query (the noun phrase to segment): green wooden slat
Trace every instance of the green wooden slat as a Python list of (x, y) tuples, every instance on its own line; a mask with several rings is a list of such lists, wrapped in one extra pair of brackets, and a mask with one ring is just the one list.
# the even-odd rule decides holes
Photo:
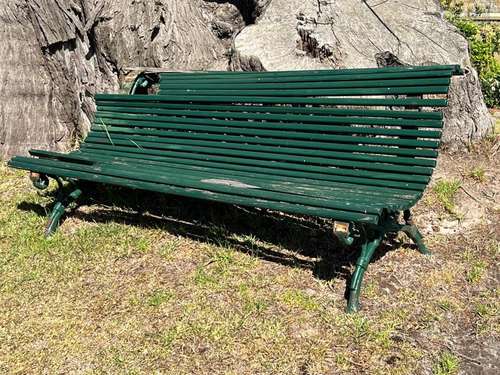
[[(368, 137), (349, 135), (327, 134), (323, 134), (304, 132), (294, 132), (290, 131), (286, 132), (278, 130), (234, 128), (212, 125), (207, 126), (191, 125), (189, 127), (178, 124), (125, 120), (108, 119), (102, 122), (97, 119), (95, 125), (105, 127), (111, 125), (130, 127), (152, 128), (191, 131), (195, 130), (206, 133), (242, 135), (250, 136), (269, 137), (288, 139), (292, 139), (315, 140), (325, 142), (329, 141), (361, 144), (361, 143), (377, 145), (406, 146), (411, 147), (434, 148), (438, 148), (440, 142), (434, 141), (380, 137)], [(405, 131), (404, 135), (409, 135)], [(385, 131), (383, 135), (388, 135)], [(384, 129), (388, 131), (393, 129)]]
[[(239, 166), (239, 168), (233, 165), (225, 165), (215, 162), (208, 162), (197, 160), (187, 160), (165, 157), (131, 154), (117, 151), (94, 149), (91, 148), (86, 151), (85, 149), (75, 151), (67, 155), (55, 152), (51, 152), (42, 150), (31, 150), (29, 153), (35, 156), (54, 158), (64, 160), (85, 160), (90, 164), (96, 161), (106, 162), (107, 161), (125, 161), (129, 163), (145, 164), (149, 164), (161, 166), (168, 168), (172, 167), (186, 169), (201, 169), (213, 174), (215, 172), (231, 176), (240, 175), (260, 180), (271, 181), (275, 179), (292, 183), (312, 185), (335, 190), (345, 190), (354, 191), (358, 194), (363, 194), (369, 196), (385, 196), (391, 199), (395, 199), (404, 201), (413, 200), (420, 196), (421, 192), (384, 187), (368, 186), (343, 182), (333, 181), (327, 179), (323, 180), (321, 175), (307, 174), (302, 178), (295, 173), (289, 174), (286, 170), (283, 175), (272, 169), (268, 168)], [(315, 175), (315, 179), (307, 178)]]
[[(160, 169), (155, 165), (131, 163), (123, 161), (115, 161), (105, 160), (98, 165), (104, 165), (114, 168), (123, 168), (128, 171), (138, 169), (143, 172), (148, 172), (154, 175), (159, 171), (174, 176), (181, 176), (187, 180), (194, 178), (197, 180), (208, 181), (213, 180), (215, 175), (220, 180), (231, 183), (237, 182), (253, 186), (257, 186), (261, 189), (271, 192), (285, 193), (305, 197), (319, 198), (342, 203), (342, 206), (337, 205), (326, 208), (347, 208), (354, 211), (365, 212), (365, 207), (372, 207), (372, 213), (378, 213), (380, 209), (389, 209), (400, 210), (408, 206), (410, 200), (404, 200), (386, 196), (362, 193), (356, 190), (334, 189), (324, 186), (298, 184), (288, 181), (258, 178), (242, 175), (229, 174), (218, 171), (209, 171), (186, 168), (169, 165), (168, 169)], [(302, 204), (312, 204), (312, 202), (302, 200)], [(356, 205), (352, 207), (352, 202)]]
[(113, 107), (107, 107), (99, 106), (98, 110), (100, 114), (116, 113), (120, 115), (125, 113), (136, 114), (152, 114), (168, 116), (179, 116), (208, 118), (258, 120), (263, 120), (269, 122), (275, 121), (288, 122), (304, 122), (320, 124), (343, 124), (350, 125), (354, 124), (411, 127), (442, 128), (443, 122), (439, 120), (426, 120), (404, 119), (362, 117), (340, 116), (318, 116), (295, 114), (279, 114), (257, 113), (246, 113), (223, 111), (217, 111), (218, 107), (214, 105), (212, 110), (208, 111), (196, 110), (169, 109), (149, 108)]
[(158, 145), (154, 148), (143, 148), (140, 144), (136, 145), (131, 142), (126, 142), (119, 140), (114, 141), (114, 145), (104, 142), (93, 141), (90, 143), (84, 143), (85, 147), (89, 146), (94, 147), (101, 145), (112, 147), (121, 147), (122, 151), (168, 156), (194, 160), (212, 160), (240, 165), (261, 166), (271, 166), (274, 168), (281, 168), (302, 171), (313, 171), (322, 173), (357, 178), (363, 178), (383, 181), (405, 182), (416, 184), (428, 184), (430, 177), (422, 175), (406, 175), (398, 173), (393, 173), (342, 168), (334, 168), (330, 167), (296, 163), (290, 162), (272, 161), (226, 156), (199, 154), (195, 153), (170, 150), (165, 149), (163, 145)]
[(287, 104), (320, 105), (343, 105), (366, 106), (407, 106), (430, 107), (445, 107), (448, 103), (446, 99), (396, 98), (325, 98), (291, 97), (239, 96), (224, 97), (213, 95), (200, 96), (172, 95), (133, 95), (111, 94), (96, 94), (95, 98), (99, 101), (114, 100), (128, 101), (165, 102), (195, 102), (228, 103)]
[[(362, 145), (350, 143), (337, 143), (330, 139), (326, 142), (318, 141), (292, 140), (286, 139), (257, 137), (236, 135), (196, 133), (182, 131), (162, 130), (146, 128), (110, 126), (103, 127), (102, 124), (92, 126), (91, 131), (127, 134), (138, 134), (167, 137), (174, 139), (200, 141), (215, 141), (221, 144), (226, 142), (235, 143), (245, 143), (254, 145), (272, 145), (276, 147), (293, 147), (303, 149), (346, 151), (352, 154), (367, 154), (376, 157), (380, 155), (399, 155), (410, 156), (413, 158), (429, 158), (436, 159), (438, 154), (436, 150), (432, 150), (416, 148), (405, 148), (393, 147), (389, 144), (386, 146)], [(417, 159), (420, 160), (429, 160), (428, 166), (435, 166), (435, 160), (425, 159)], [(384, 137), (382, 140), (388, 141)], [(359, 138), (355, 139), (359, 142)]]
[(237, 82), (242, 83), (251, 83), (255, 82), (264, 83), (306, 82), (329, 81), (366, 80), (379, 80), (384, 79), (388, 81), (395, 79), (428, 78), (447, 77), (452, 77), (452, 70), (420, 71), (392, 72), (385, 72), (382, 70), (376, 73), (360, 74), (339, 74), (317, 75), (300, 75), (276, 77), (244, 75), (225, 74), (225, 73), (216, 75), (204, 74), (205, 75), (188, 74), (173, 77), (168, 74), (161, 74), (160, 84), (178, 83), (182, 82), (187, 84), (204, 82), (205, 83), (220, 82), (221, 78), (228, 82), (233, 83)]
[(398, 129), (379, 127), (363, 127), (359, 126), (355, 127), (346, 126), (324, 125), (292, 123), (279, 123), (251, 121), (221, 120), (208, 118), (204, 119), (192, 118), (149, 116), (119, 113), (96, 112), (95, 125), (122, 125), (146, 127), (157, 127), (186, 130), (214, 132), (248, 134), (261, 129), (268, 129), (280, 132), (282, 137), (287, 137), (291, 133), (302, 133), (310, 134), (310, 132), (356, 134), (383, 135), (392, 136), (415, 137), (440, 139), (441, 135), (441, 131)]
[(310, 96), (314, 97), (329, 96), (339, 96), (394, 95), (410, 94), (414, 95), (419, 94), (448, 94), (448, 85), (442, 85), (440, 86), (416, 86), (394, 87), (361, 88), (339, 89), (292, 89), (282, 90), (278, 88), (265, 90), (253, 89), (230, 90), (228, 89), (223, 90), (217, 89), (184, 89), (168, 90), (169, 95), (192, 96), (216, 95), (229, 97), (238, 96), (250, 96), (297, 97)]
[(200, 166), (189, 164), (176, 163), (174, 158), (173, 161), (162, 159), (162, 161), (145, 159), (131, 157), (132, 155), (114, 156), (107, 154), (101, 155), (96, 149), (91, 153), (86, 153), (79, 151), (73, 152), (68, 155), (40, 150), (32, 150), (29, 152), (35, 156), (54, 158), (60, 160), (71, 160), (64, 158), (69, 157), (77, 159), (85, 159), (89, 165), (96, 162), (103, 163), (109, 163), (134, 164), (142, 166), (147, 165), (156, 168), (164, 168), (168, 170), (179, 170), (181, 174), (185, 171), (191, 172), (193, 170), (199, 171), (207, 174), (207, 176), (221, 175), (229, 177), (239, 176), (255, 180), (285, 185), (290, 189), (312, 187), (323, 194), (328, 191), (335, 192), (337, 191), (346, 192), (357, 197), (361, 200), (380, 200), (405, 203), (412, 201), (419, 197), (421, 193), (411, 193), (407, 191), (384, 188), (370, 187), (366, 188), (361, 185), (356, 185), (344, 183), (337, 183), (333, 184), (325, 181), (308, 180), (293, 177), (276, 175), (261, 174), (238, 170), (228, 170), (214, 167)]
[[(142, 140), (155, 139), (159, 142), (184, 145), (191, 145), (239, 150), (255, 151), (296, 155), (327, 157), (332, 157), (350, 160), (355, 160), (407, 165), (434, 167), (436, 163), (435, 160), (411, 157), (393, 156), (384, 156), (371, 153), (369, 154), (363, 154), (351, 152), (335, 152), (323, 150), (307, 148), (278, 147), (275, 143), (270, 142), (271, 146), (255, 144), (241, 143), (230, 142), (225, 135), (220, 137), (222, 139), (215, 141), (210, 141), (197, 139), (173, 138), (171, 132), (166, 131), (158, 133), (145, 129), (133, 129), (114, 127), (105, 129), (97, 127), (92, 127), (89, 136), (94, 136), (112, 138)], [(254, 142), (259, 140), (253, 139)]]
[[(373, 159), (373, 162), (366, 162), (351, 160), (344, 160), (340, 159), (299, 155), (294, 155), (281, 153), (240, 150), (225, 148), (208, 147), (197, 145), (187, 145), (172, 143), (167, 139), (149, 139), (139, 136), (127, 136), (117, 135), (112, 137), (113, 144), (140, 146), (145, 149), (149, 148), (180, 151), (187, 152), (192, 152), (209, 155), (215, 155), (245, 157), (271, 161), (275, 160), (308, 164), (314, 164), (353, 168), (357, 168), (367, 170), (396, 172), (405, 174), (420, 175), (428, 175), (432, 174), (433, 169), (428, 167), (413, 166), (409, 168), (406, 166), (380, 163), (380, 160)], [(104, 134), (92, 134), (86, 139), (85, 143), (102, 143), (111, 144), (108, 135)]]
[(427, 66), (412, 66), (396, 67), (374, 68), (339, 69), (302, 70), (280, 71), (267, 71), (263, 72), (247, 71), (203, 71), (181, 72), (166, 72), (161, 74), (161, 77), (174, 77), (176, 76), (183, 80), (187, 76), (198, 76), (202, 77), (215, 76), (219, 76), (223, 77), (230, 76), (238, 76), (267, 77), (290, 76), (319, 75), (336, 75), (345, 74), (349, 75), (360, 74), (370, 74), (384, 72), (399, 72), (432, 71), (440, 71), (444, 70), (450, 71), (454, 74), (463, 74), (462, 70), (459, 65), (431, 65)]
[(183, 81), (177, 82), (170, 82), (160, 83), (160, 90), (252, 90), (275, 90), (279, 87), (279, 90), (304, 89), (308, 90), (319, 89), (332, 89), (336, 88), (340, 89), (355, 88), (374, 88), (417, 87), (448, 86), (450, 83), (450, 78), (415, 78), (413, 79), (375, 80), (357, 80), (308, 82), (282, 82), (278, 85), (275, 83), (261, 83), (263, 82), (249, 83), (232, 82), (222, 79), (207, 83), (203, 80), (193, 83), (188, 83)]
[(372, 188), (364, 191), (359, 185), (338, 184), (332, 185), (323, 185), (306, 180), (288, 177), (281, 179), (277, 176), (257, 175), (253, 173), (238, 171), (226, 171), (219, 168), (202, 167), (196, 166), (136, 159), (105, 156), (93, 154), (84, 154), (80, 152), (74, 152), (66, 154), (40, 150), (31, 150), (30, 154), (44, 158), (48, 158), (60, 160), (74, 160), (78, 162), (83, 159), (89, 164), (101, 164), (137, 167), (155, 173), (159, 168), (179, 176), (195, 172), (208, 178), (215, 176), (230, 180), (236, 177), (246, 183), (251, 184), (256, 181), (267, 186), (272, 189), (276, 188), (280, 191), (309, 196), (314, 196), (322, 198), (326, 196), (336, 200), (351, 201), (368, 203), (382, 207), (397, 210), (403, 209), (418, 198), (419, 194), (409, 194), (405, 192), (393, 193), (386, 190), (377, 191)]
[(207, 200), (218, 201), (231, 204), (263, 208), (298, 214), (310, 215), (327, 218), (335, 218), (339, 220), (372, 223), (378, 223), (378, 216), (374, 215), (362, 214), (293, 204), (236, 196), (228, 194), (213, 193), (207, 194), (206, 192), (193, 189), (182, 189), (162, 184), (134, 181), (128, 178), (119, 178), (111, 176), (97, 174), (89, 172), (75, 171), (71, 169), (53, 168), (20, 161), (20, 160), (13, 159), (10, 163), (11, 167), (22, 169), (34, 170), (41, 173), (51, 174), (70, 178), (74, 178), (127, 187), (135, 189), (140, 189), (184, 196)]
[(103, 144), (82, 144), (81, 148), (81, 152), (85, 154), (98, 154), (106, 156), (116, 156), (161, 162), (172, 162), (182, 164), (198, 166), (204, 166), (216, 168), (223, 170), (238, 172), (242, 171), (256, 173), (260, 175), (279, 176), (308, 179), (312, 182), (317, 181), (324, 181), (327, 183), (344, 184), (357, 184), (368, 190), (373, 190), (380, 191), (382, 188), (388, 192), (398, 191), (421, 192), (426, 188), (426, 184), (415, 184), (398, 181), (382, 180), (341, 176), (315, 172), (310, 170), (306, 171), (274, 168), (272, 162), (265, 166), (257, 166), (229, 163), (216, 160), (190, 159), (185, 159), (166, 155), (165, 152), (154, 150), (147, 151), (134, 149), (132, 151), (129, 147), (115, 146), (110, 146)]
[[(334, 116), (347, 116), (393, 118), (422, 119), (433, 120), (442, 120), (443, 116), (442, 112), (431, 112), (408, 110), (383, 110), (361, 109), (349, 109), (322, 107), (273, 106), (257, 105), (222, 105), (218, 102), (216, 106), (212, 104), (186, 103), (173, 103), (159, 102), (154, 104), (154, 108), (161, 109), (202, 110), (213, 111), (236, 112), (262, 113), (292, 114)], [(121, 108), (151, 108), (151, 102), (133, 101), (101, 101), (97, 100), (97, 106), (98, 110), (109, 111), (115, 111)]]
[[(394, 197), (363, 193), (357, 190), (351, 189), (335, 189), (325, 186), (293, 183), (288, 180), (281, 180), (269, 178), (264, 179), (242, 174), (231, 174), (223, 173), (219, 170), (212, 170), (189, 168), (182, 166), (175, 166), (171, 164), (167, 168), (158, 164), (144, 163), (138, 164), (112, 158), (94, 157), (92, 161), (87, 160), (87, 165), (95, 164), (98, 167), (104, 165), (108, 167), (125, 169), (126, 171), (137, 170), (150, 173), (154, 176), (167, 173), (173, 176), (181, 176), (189, 180), (193, 178), (205, 180), (211, 180), (216, 176), (220, 179), (230, 181), (237, 181), (240, 183), (258, 186), (262, 190), (285, 193), (310, 197), (340, 201), (347, 203), (353, 202), (363, 204), (372, 207), (383, 208), (400, 206), (406, 204), (407, 200), (398, 199)], [(35, 151), (34, 154), (38, 154), (46, 157), (63, 161), (69, 161), (74, 155), (63, 155), (54, 153), (50, 154), (45, 152), (39, 153)], [(80, 158), (73, 159), (80, 161)]]
[(46, 159), (33, 159), (21, 157), (17, 157), (13, 163), (16, 163), (34, 166), (39, 166), (45, 169), (50, 168), (67, 169), (118, 178), (124, 178), (135, 181), (138, 183), (142, 182), (165, 185), (171, 188), (173, 194), (179, 193), (188, 190), (196, 189), (207, 192), (203, 195), (222, 194), (240, 199), (241, 198), (262, 199), (281, 203), (298, 204), (308, 207), (313, 207), (319, 209), (326, 209), (337, 210), (355, 214), (366, 214), (379, 215), (381, 208), (372, 208), (366, 205), (351, 204), (330, 200), (264, 190), (256, 188), (237, 188), (220, 184), (200, 181), (196, 178), (190, 178), (186, 176), (179, 178), (174, 176), (157, 173), (156, 175), (146, 172), (142, 172), (134, 169), (126, 170), (110, 167), (104, 165), (96, 166), (69, 163), (60, 161), (53, 161)]

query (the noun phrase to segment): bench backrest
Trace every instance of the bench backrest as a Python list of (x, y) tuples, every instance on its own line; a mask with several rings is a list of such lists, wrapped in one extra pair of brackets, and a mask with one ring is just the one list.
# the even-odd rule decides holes
[(428, 183), (436, 162), (443, 121), (442, 113), (428, 108), (445, 106), (451, 75), (462, 73), (458, 66), (432, 66), (373, 69), (331, 70), (280, 72), (221, 72), (165, 73), (161, 75), (159, 95), (97, 95), (97, 112), (92, 130), (82, 146), (97, 153), (110, 153), (119, 157), (175, 162), (222, 169), (322, 181), (326, 183), (340, 182), (378, 188), (392, 188), (422, 192)]

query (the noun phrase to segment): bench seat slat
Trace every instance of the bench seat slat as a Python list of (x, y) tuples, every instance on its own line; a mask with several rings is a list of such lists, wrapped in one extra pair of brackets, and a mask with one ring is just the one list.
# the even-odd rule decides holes
[(316, 209), (337, 210), (355, 215), (366, 214), (378, 215), (382, 209), (366, 205), (350, 204), (346, 202), (345, 204), (334, 199), (330, 200), (311, 197), (305, 197), (301, 195), (284, 193), (273, 191), (262, 190), (254, 185), (242, 184), (236, 187), (218, 183), (207, 179), (191, 178), (187, 176), (180, 178), (170, 175), (166, 175), (158, 173), (154, 176), (147, 172), (142, 172), (135, 169), (119, 169), (102, 165), (86, 165), (78, 163), (71, 163), (60, 161), (53, 161), (45, 159), (33, 159), (22, 157), (18, 157), (12, 162), (22, 164), (22, 163), (29, 164), (31, 169), (43, 172), (53, 169), (67, 169), (73, 171), (91, 173), (97, 176), (94, 180), (99, 181), (99, 177), (106, 176), (117, 178), (125, 178), (139, 182), (159, 184), (170, 187), (173, 191), (190, 191), (194, 189), (203, 192), (208, 195), (217, 194), (230, 194), (231, 196), (239, 198), (260, 199), (278, 203), (307, 205)]
[(112, 107), (99, 106), (98, 102), (98, 109), (101, 116), (115, 114), (120, 115), (125, 114), (158, 115), (158, 118), (166, 118), (182, 116), (186, 118), (204, 118), (262, 120), (271, 123), (278, 121), (282, 122), (301, 123), (330, 124), (355, 125), (376, 125), (389, 126), (412, 127), (435, 128), (441, 128), (443, 124), (442, 120), (414, 119), (382, 118), (365, 116), (326, 116), (318, 115), (312, 116), (308, 114), (284, 114), (262, 113), (253, 113), (222, 111), (218, 111), (218, 106), (213, 106), (212, 111), (170, 109), (148, 108)]
[[(319, 152), (323, 150), (345, 151), (355, 155), (363, 154), (377, 156), (382, 155), (399, 155), (414, 157), (416, 161), (426, 161), (425, 165), (430, 166), (435, 166), (435, 159), (438, 151), (419, 148), (407, 148), (395, 147), (389, 144), (375, 145), (366, 145), (347, 143), (341, 143), (335, 142), (329, 139), (327, 142), (290, 139), (270, 138), (223, 134), (196, 133), (192, 132), (144, 128), (116, 126), (108, 126), (104, 127), (101, 125), (92, 125), (91, 131), (96, 132), (105, 132), (111, 134), (134, 134), (167, 137), (173, 140), (195, 141), (215, 141), (223, 145), (226, 143), (239, 143), (255, 145), (270, 145), (282, 147), (292, 147), (307, 150), (316, 150)], [(429, 159), (420, 159), (422, 158), (431, 158)]]
[(205, 172), (212, 175), (215, 173), (228, 176), (228, 177), (239, 176), (270, 182), (291, 184), (295, 186), (299, 186), (303, 185), (320, 187), (322, 191), (347, 191), (373, 199), (373, 197), (381, 197), (385, 200), (405, 201), (418, 199), (421, 195), (421, 192), (397, 189), (384, 187), (368, 186), (338, 182), (333, 184), (329, 181), (323, 180), (316, 180), (293, 177), (273, 173), (268, 175), (266, 168), (258, 168), (258, 173), (254, 172), (255, 168), (251, 168), (249, 172), (245, 168), (237, 169), (222, 169), (218, 163), (197, 161), (193, 163), (182, 164), (183, 160), (165, 157), (154, 157), (150, 158), (137, 155), (132, 155), (118, 151), (113, 153), (100, 150), (92, 150), (91, 154), (79, 150), (68, 154), (64, 154), (42, 150), (31, 150), (29, 154), (43, 158), (55, 159), (64, 161), (67, 160), (79, 162), (84, 159), (90, 165), (96, 162), (105, 163), (128, 163), (142, 166), (147, 165), (162, 168)]
[[(277, 162), (272, 162), (256, 160), (248, 160), (244, 158), (236, 158), (217, 156), (210, 156), (192, 153), (169, 151), (168, 156), (186, 160), (218, 161), (222, 165), (231, 164), (235, 167), (245, 166), (258, 167), (268, 167), (277, 169), (285, 169), (302, 173), (315, 172), (319, 174), (329, 175), (332, 180), (331, 176), (335, 176), (337, 180), (343, 182), (358, 183), (366, 185), (383, 186), (419, 190), (423, 190), (428, 182), (429, 178), (425, 176), (413, 177), (402, 175), (386, 173), (372, 173), (361, 170), (352, 170), (308, 165), (306, 169), (303, 165), (293, 163)], [(83, 150), (95, 149), (108, 150), (119, 150), (123, 152), (133, 153), (145, 155), (156, 155), (163, 156), (166, 152), (161, 150), (140, 148), (127, 146), (92, 143), (87, 144), (85, 142), (82, 146)]]
[(239, 176), (252, 179), (250, 181), (258, 181), (271, 182), (275, 184), (282, 184), (292, 189), (307, 189), (316, 188), (323, 196), (325, 192), (336, 192), (338, 191), (347, 192), (351, 195), (345, 199), (357, 198), (364, 200), (373, 201), (374, 197), (380, 197), (383, 201), (400, 202), (405, 202), (412, 201), (420, 197), (422, 193), (387, 188), (367, 187), (344, 183), (338, 183), (334, 184), (323, 181), (315, 181), (277, 175), (258, 174), (241, 170), (230, 170), (204, 166), (200, 166), (188, 164), (182, 164), (178, 160), (170, 158), (165, 158), (161, 161), (130, 157), (126, 155), (120, 156), (101, 155), (95, 152), (87, 158), (91, 164), (97, 161), (101, 163), (114, 163), (129, 164), (165, 168), (168, 170), (178, 170), (180, 174), (190, 171), (195, 170), (208, 176), (212, 176), (216, 174), (231, 178), (235, 176)]
[[(343, 182), (339, 182), (335, 175), (331, 177), (323, 174), (317, 174), (308, 172), (301, 174), (294, 171), (280, 171), (275, 169), (262, 167), (242, 166), (231, 164), (225, 164), (217, 162), (200, 160), (186, 160), (164, 156), (148, 155), (129, 153), (111, 149), (105, 150), (89, 148), (89, 153), (84, 149), (69, 154), (70, 157), (80, 160), (85, 160), (89, 163), (93, 163), (96, 160), (100, 161), (113, 160), (124, 160), (131, 163), (145, 164), (149, 164), (187, 169), (199, 169), (231, 175), (242, 175), (257, 179), (271, 180), (274, 178), (280, 178), (284, 180), (302, 184), (317, 185), (334, 189), (338, 187), (343, 189), (354, 190), (371, 196), (375, 195), (379, 195), (405, 199), (416, 199), (421, 195), (421, 191), (403, 190), (384, 186), (384, 187)], [(35, 156), (54, 158), (64, 160), (64, 154), (39, 150), (31, 150), (30, 153)]]
[[(148, 129), (134, 129), (115, 127), (108, 127), (104, 129), (101, 127), (95, 126), (91, 128), (92, 134), (88, 137), (100, 137), (124, 139), (143, 140), (156, 140), (159, 142), (173, 144), (203, 146), (210, 147), (254, 151), (258, 151), (296, 155), (326, 157), (334, 157), (349, 160), (369, 161), (395, 164), (434, 167), (436, 163), (434, 159), (427, 159), (415, 157), (393, 156), (380, 155), (388, 150), (381, 150), (376, 153), (373, 146), (364, 147), (362, 146), (352, 146), (349, 152), (344, 152), (325, 150), (314, 147), (318, 143), (311, 143), (312, 148), (308, 148), (299, 143), (298, 146), (303, 148), (294, 147), (290, 144), (285, 143), (281, 145), (275, 142), (265, 142), (261, 139), (252, 138), (248, 137), (238, 143), (230, 139), (226, 136), (222, 136), (214, 141), (202, 139), (191, 139), (192, 133), (187, 134), (187, 138), (176, 138), (172, 131), (155, 131)], [(416, 153), (412, 156), (418, 156)]]
[[(342, 202), (352, 209), (351, 201), (359, 205), (357, 209), (359, 211), (360, 204), (381, 209), (390, 207), (393, 209), (400, 209), (408, 204), (408, 200), (414, 197), (407, 198), (380, 195), (378, 201), (373, 201), (373, 194), (369, 195), (353, 188), (338, 188), (334, 189), (328, 186), (303, 183), (293, 183), (287, 180), (255, 178), (254, 176), (229, 174), (219, 170), (215, 170), (207, 171), (206, 169), (188, 168), (169, 165), (168, 166), (148, 163), (139, 163), (131, 161), (119, 160), (113, 160), (109, 158), (93, 158), (93, 164), (97, 167), (105, 166), (109, 167), (126, 169), (127, 171), (138, 170), (142, 172), (150, 172), (152, 176), (160, 175), (181, 176), (188, 181), (194, 178), (195, 182), (199, 180), (204, 181), (209, 181), (216, 180), (211, 183), (218, 183), (228, 185), (232, 183), (251, 185), (262, 190), (273, 192), (293, 194), (324, 199), (331, 199)], [(57, 156), (57, 160), (66, 161), (60, 158)], [(213, 178), (217, 175), (217, 179)]]
[(207, 200), (218, 201), (227, 203), (253, 207), (257, 207), (288, 212), (298, 214), (315, 216), (327, 218), (335, 218), (339, 220), (351, 221), (369, 223), (378, 223), (378, 216), (374, 215), (356, 213), (345, 211), (327, 209), (295, 204), (291, 204), (260, 199), (236, 196), (231, 194), (214, 193), (196, 189), (182, 189), (159, 183), (151, 183), (142, 181), (132, 180), (126, 177), (117, 177), (106, 175), (99, 175), (92, 172), (50, 167), (44, 167), (34, 164), (14, 160), (12, 160), (12, 167), (30, 170), (60, 176), (104, 183), (132, 188), (135, 189), (140, 189)]
[(324, 97), (320, 98), (310, 97), (277, 97), (255, 96), (233, 96), (229, 97), (213, 95), (199, 95), (195, 96), (179, 95), (166, 95), (161, 93), (158, 95), (131, 95), (127, 96), (116, 94), (96, 94), (95, 98), (99, 101), (112, 101), (116, 100), (133, 102), (137, 100), (153, 103), (161, 102), (184, 103), (191, 103), (195, 102), (200, 103), (245, 103), (268, 104), (289, 104), (312, 105), (338, 105), (361, 106), (394, 106), (445, 107), (449, 102), (445, 99), (396, 98), (357, 98), (353, 97), (341, 98)]
[(261, 121), (246, 121), (215, 119), (209, 118), (205, 119), (176, 117), (165, 117), (147, 116), (130, 114), (102, 113), (96, 114), (95, 125), (120, 125), (146, 127), (159, 127), (164, 128), (207, 132), (248, 134), (261, 129), (278, 132), (281, 136), (286, 138), (290, 135), (301, 135), (306, 138), (311, 134), (317, 135), (318, 131), (326, 134), (331, 133), (381, 135), (411, 137), (432, 138), (437, 139), (441, 137), (441, 132), (436, 130), (416, 130), (380, 127), (364, 126), (354, 126), (303, 124), (299, 123), (281, 123)]

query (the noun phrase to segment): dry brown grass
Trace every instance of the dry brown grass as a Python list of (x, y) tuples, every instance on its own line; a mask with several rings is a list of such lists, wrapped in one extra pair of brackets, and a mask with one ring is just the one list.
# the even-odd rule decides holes
[[(416, 220), (427, 234), (426, 240), (434, 255), (427, 258), (397, 241), (388, 242), (378, 253), (366, 276), (362, 313), (351, 315), (344, 314), (346, 279), (356, 255), (350, 250), (339, 250), (326, 225), (319, 222), (204, 202), (135, 192), (121, 189), (98, 189), (87, 203), (71, 214), (52, 239), (43, 239), (44, 207), (51, 199), (35, 194), (24, 174), (0, 167), (0, 373), (16, 373), (317, 374), (412, 374), (499, 371), (498, 354), (500, 332), (498, 283), (499, 223), (498, 164), (492, 154), (494, 139), (463, 155), (442, 155), (435, 181), (458, 179), (463, 187), (452, 196), (456, 213), (447, 212), (431, 187), (416, 209)], [(471, 171), (480, 167), (484, 172), (480, 182)]]

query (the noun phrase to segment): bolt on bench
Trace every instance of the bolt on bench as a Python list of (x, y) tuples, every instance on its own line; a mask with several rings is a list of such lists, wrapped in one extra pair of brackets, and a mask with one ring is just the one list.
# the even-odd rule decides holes
[[(374, 253), (386, 234), (403, 231), (414, 241), (422, 254), (428, 253), (418, 229), (411, 223), (410, 208), (420, 199), (435, 167), (443, 124), (442, 112), (422, 109), (447, 106), (446, 96), (452, 75), (463, 74), (458, 65), (365, 69), (267, 72), (222, 72), (162, 73), (159, 95), (96, 95), (97, 110), (92, 128), (79, 150), (67, 154), (31, 149), (31, 157), (17, 156), (8, 162), (11, 167), (30, 171), (35, 187), (45, 189), (50, 178), (56, 179), (61, 189), (65, 180), (74, 187), (70, 193), (59, 197), (49, 219), (46, 233), (50, 236), (56, 229), (67, 205), (80, 197), (84, 188), (81, 182), (88, 181), (299, 214), (334, 220), (334, 232), (344, 244), (352, 244), (355, 237), (361, 242), (361, 250), (351, 282), (348, 311), (358, 311), (360, 289), (364, 273)], [(400, 224), (400, 212), (405, 216)]]

